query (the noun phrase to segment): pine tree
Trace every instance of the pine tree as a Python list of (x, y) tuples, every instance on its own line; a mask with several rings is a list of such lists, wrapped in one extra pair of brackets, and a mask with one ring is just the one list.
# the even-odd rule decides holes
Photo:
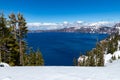
[(112, 56), (112, 60), (116, 60), (116, 57), (114, 56)]
[[(120, 40), (120, 35), (117, 33), (119, 32), (112, 34), (108, 40), (108, 48), (107, 46), (108, 50), (109, 51), (107, 52), (112, 54), (117, 50), (118, 40)], [(112, 40), (109, 40), (110, 39)]]
[(24, 47), (23, 49), (23, 44), (21, 44), (25, 42), (23, 42), (23, 38), (25, 38), (28, 30), (27, 31), (26, 22), (24, 18), (22, 14), (21, 16), (20, 12), (17, 16), (18, 20), (18, 37), (17, 35), (19, 43), (20, 59), (20, 65), (24, 65), (24, 61), (23, 56), (24, 58), (23, 54), (24, 56), (24, 50), (22, 50), (26, 48)]
[(35, 51), (31, 48), (30, 47), (29, 54), (25, 54), (24, 58), (25, 64), (25, 65), (32, 66), (43, 66), (44, 64), (44, 60), (42, 55), (39, 49), (36, 51)]
[(30, 50), (30, 53), (27, 54), (26, 52), (27, 48), (27, 45), (25, 40), (23, 39), (25, 38), (28, 31), (26, 26), (26, 22), (23, 16), (22, 14), (21, 16), (20, 12), (17, 16), (13, 13), (9, 16), (9, 20), (5, 19), (3, 14), (0, 14), (0, 62), (5, 62), (10, 64), (11, 65), (44, 65), (44, 61), (41, 53), (38, 49), (36, 52), (34, 50)]
[(14, 38), (15, 40), (17, 37), (17, 31), (16, 33), (17, 29), (17, 22), (16, 15), (13, 13), (12, 12), (9, 16), (9, 20), (10, 18), (9, 23), (11, 30), (12, 34), (13, 32)]
[(120, 56), (118, 56), (118, 59), (120, 59)]
[(21, 16), (20, 12), (17, 16), (13, 13), (9, 16), (10, 21), (9, 22), (12, 34), (14, 35), (14, 38), (17, 42), (18, 40), (19, 46), (19, 51), (20, 59), (19, 57), (20, 61), (20, 65), (24, 65), (24, 59), (23, 58), (25, 57), (23, 56), (26, 50), (25, 51), (26, 47), (26, 44), (24, 40), (22, 40), (26, 37), (27, 31), (28, 31), (26, 26), (26, 22), (23, 16), (22, 14)]
[[(6, 18), (4, 18), (3, 12), (0, 16), (0, 61), (4, 60), (2, 61), (6, 62), (6, 58), (7, 54), (5, 54), (9, 52), (7, 46), (6, 48), (7, 42), (8, 39), (9, 41), (9, 35), (10, 33), (7, 27), (7, 23)], [(3, 59), (2, 57), (3, 55)]]
[(104, 51), (102, 46), (103, 45), (99, 43), (99, 45), (98, 43), (96, 48), (97, 50), (97, 56), (96, 54), (97, 58), (97, 66), (104, 66)]
[(77, 60), (74, 56), (73, 61), (73, 66), (77, 66)]
[(36, 63), (37, 67), (39, 64), (40, 66), (44, 65), (44, 60), (42, 55), (39, 49), (38, 49), (35, 54), (36, 54)]
[(92, 52), (88, 53), (90, 54), (89, 60), (90, 60), (89, 66), (95, 66), (95, 62), (94, 53)]

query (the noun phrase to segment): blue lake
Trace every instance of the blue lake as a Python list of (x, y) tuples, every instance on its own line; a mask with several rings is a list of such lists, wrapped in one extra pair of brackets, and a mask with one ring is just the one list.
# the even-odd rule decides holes
[(97, 34), (81, 33), (67, 33), (61, 32), (63, 33), (57, 32), (45, 32), (41, 33), (29, 33), (27, 37), (28, 46), (30, 47), (34, 47), (32, 48), (35, 49), (35, 50), (39, 48), (42, 53), (43, 57), (45, 61), (45, 65), (50, 66), (72, 66), (73, 64), (73, 57), (78, 58), (81, 53), (84, 54), (85, 52), (90, 50), (96, 46), (97, 38), (100, 42), (100, 40), (104, 39), (109, 35), (105, 34)]

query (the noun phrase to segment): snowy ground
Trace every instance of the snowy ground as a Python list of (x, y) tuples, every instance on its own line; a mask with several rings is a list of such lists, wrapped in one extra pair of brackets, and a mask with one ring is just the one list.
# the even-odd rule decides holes
[(59, 67), (54, 67), (56, 66), (51, 67), (47, 66), (39, 67), (0, 67), (0, 80), (120, 80), (120, 60), (117, 60), (112, 63), (108, 63), (105, 67), (61, 67), (63, 66)]

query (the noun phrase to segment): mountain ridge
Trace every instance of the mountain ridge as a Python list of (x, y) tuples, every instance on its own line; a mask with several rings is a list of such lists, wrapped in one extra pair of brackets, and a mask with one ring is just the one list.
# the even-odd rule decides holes
[(29, 32), (75, 32), (88, 33), (96, 33), (109, 34), (116, 33), (118, 31), (117, 27), (120, 27), (120, 23), (117, 23), (112, 26), (104, 25), (97, 25), (99, 24), (95, 25), (82, 25), (82, 24), (77, 26), (77, 27), (73, 25), (73, 26), (67, 23), (64, 25), (61, 26), (66, 26), (59, 29), (55, 29), (45, 30), (39, 30), (41, 29), (35, 30), (29, 30)]

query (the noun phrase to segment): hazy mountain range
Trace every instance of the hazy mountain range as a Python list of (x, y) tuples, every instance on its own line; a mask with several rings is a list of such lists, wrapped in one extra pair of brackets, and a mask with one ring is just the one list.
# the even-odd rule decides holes
[(66, 21), (62, 22), (64, 23), (28, 23), (27, 25), (30, 32), (78, 32), (93, 33), (108, 33), (110, 34), (116, 32), (117, 30), (115, 27), (120, 25), (119, 23), (115, 22), (101, 21), (97, 22), (93, 22), (89, 23), (82, 21), (78, 21), (71, 23), (70, 23)]

